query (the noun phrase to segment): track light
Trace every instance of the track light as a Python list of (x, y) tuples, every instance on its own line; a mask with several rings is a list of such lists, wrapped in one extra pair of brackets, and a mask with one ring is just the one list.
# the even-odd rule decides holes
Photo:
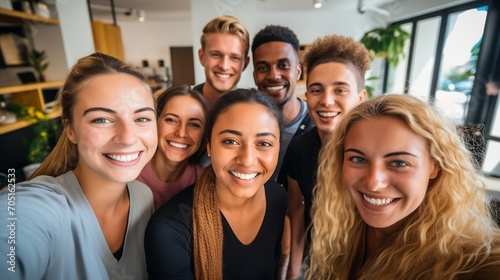
[(316, 8), (321, 8), (323, 3), (323, 0), (313, 0), (313, 7)]
[(138, 18), (139, 22), (144, 22), (145, 20), (145, 11), (141, 9), (142, 10), (138, 10), (137, 13)]

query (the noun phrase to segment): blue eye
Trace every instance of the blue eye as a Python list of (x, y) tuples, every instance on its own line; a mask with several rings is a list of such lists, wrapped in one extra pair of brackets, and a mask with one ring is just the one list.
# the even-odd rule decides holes
[(403, 161), (393, 161), (389, 164), (392, 166), (397, 167), (405, 167), (409, 166), (409, 164)]
[(367, 162), (365, 161), (366, 160), (362, 158), (357, 156), (352, 156), (354, 157), (350, 157), (349, 160), (350, 161), (354, 163), (358, 163), (359, 164)]
[(97, 118), (95, 119), (94, 119), (90, 122), (94, 123), (103, 124), (111, 122), (108, 119), (104, 118)]
[(137, 122), (141, 122), (146, 123), (144, 122), (148, 122), (152, 121), (148, 118), (142, 117), (143, 118), (139, 118), (135, 121)]

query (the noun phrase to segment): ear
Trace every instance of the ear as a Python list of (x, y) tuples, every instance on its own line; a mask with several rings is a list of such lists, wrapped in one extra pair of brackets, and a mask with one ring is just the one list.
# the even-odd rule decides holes
[(366, 97), (367, 96), (367, 92), (366, 89), (364, 89), (358, 93), (358, 99), (359, 97), (358, 102), (359, 102), (363, 101)]
[(77, 138), (71, 125), (69, 124), (67, 124), (65, 128), (66, 132), (66, 134), (68, 138), (73, 144), (77, 144)]
[(245, 59), (244, 64), (242, 71), (242, 72), (245, 71), (245, 70), (247, 67), (250, 61), (250, 57), (248, 55)]
[(203, 67), (204, 67), (204, 59), (203, 54), (204, 56), (203, 49), (200, 48), (198, 51), (198, 57), (200, 62)]
[(296, 80), (299, 80), (302, 73), (302, 65), (299, 63), (298, 62), (297, 69), (297, 73)]
[(433, 161), (434, 167), (429, 176), (429, 179), (435, 179), (438, 175), (440, 171), (440, 167), (438, 163), (435, 161)]
[(210, 157), (211, 151), (210, 147), (210, 143), (207, 143), (207, 149), (206, 150), (208, 151), (206, 151), (209, 157)]

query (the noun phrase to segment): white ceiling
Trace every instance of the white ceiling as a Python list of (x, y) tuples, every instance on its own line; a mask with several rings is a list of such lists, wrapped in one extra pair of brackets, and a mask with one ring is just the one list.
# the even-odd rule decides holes
[[(115, 7), (123, 9), (127, 9), (131, 8), (137, 10), (144, 10), (146, 15), (146, 20), (185, 18), (190, 18), (191, 1), (187, 0), (114, 0)], [(313, 10), (313, 0), (251, 0), (256, 2), (257, 10), (267, 11), (271, 10), (282, 11), (302, 11)], [(329, 9), (343, 7), (352, 7), (353, 10), (357, 10), (358, 0), (324, 0), (323, 9)], [(93, 8), (92, 13), (94, 18), (101, 19), (113, 19), (110, 11), (94, 10)], [(370, 6), (381, 6), (395, 0), (364, 0), (365, 5)], [(137, 14), (126, 16), (123, 12), (117, 13), (117, 21), (128, 21), (137, 20)], [(111, 7), (110, 0), (90, 0), (91, 4)], [(217, 0), (225, 4), (227, 0)], [(212, 1), (210, 0), (194, 0), (194, 2), (199, 1)], [(248, 0), (239, 0), (242, 1), (250, 1)]]

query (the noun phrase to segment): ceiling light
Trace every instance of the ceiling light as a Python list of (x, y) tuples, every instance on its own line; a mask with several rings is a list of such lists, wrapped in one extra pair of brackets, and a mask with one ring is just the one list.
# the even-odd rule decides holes
[(138, 18), (139, 22), (144, 22), (145, 20), (145, 11), (141, 9), (142, 10), (138, 10), (137, 13)]
[(321, 8), (323, 3), (323, 0), (313, 0), (313, 7), (316, 8)]

